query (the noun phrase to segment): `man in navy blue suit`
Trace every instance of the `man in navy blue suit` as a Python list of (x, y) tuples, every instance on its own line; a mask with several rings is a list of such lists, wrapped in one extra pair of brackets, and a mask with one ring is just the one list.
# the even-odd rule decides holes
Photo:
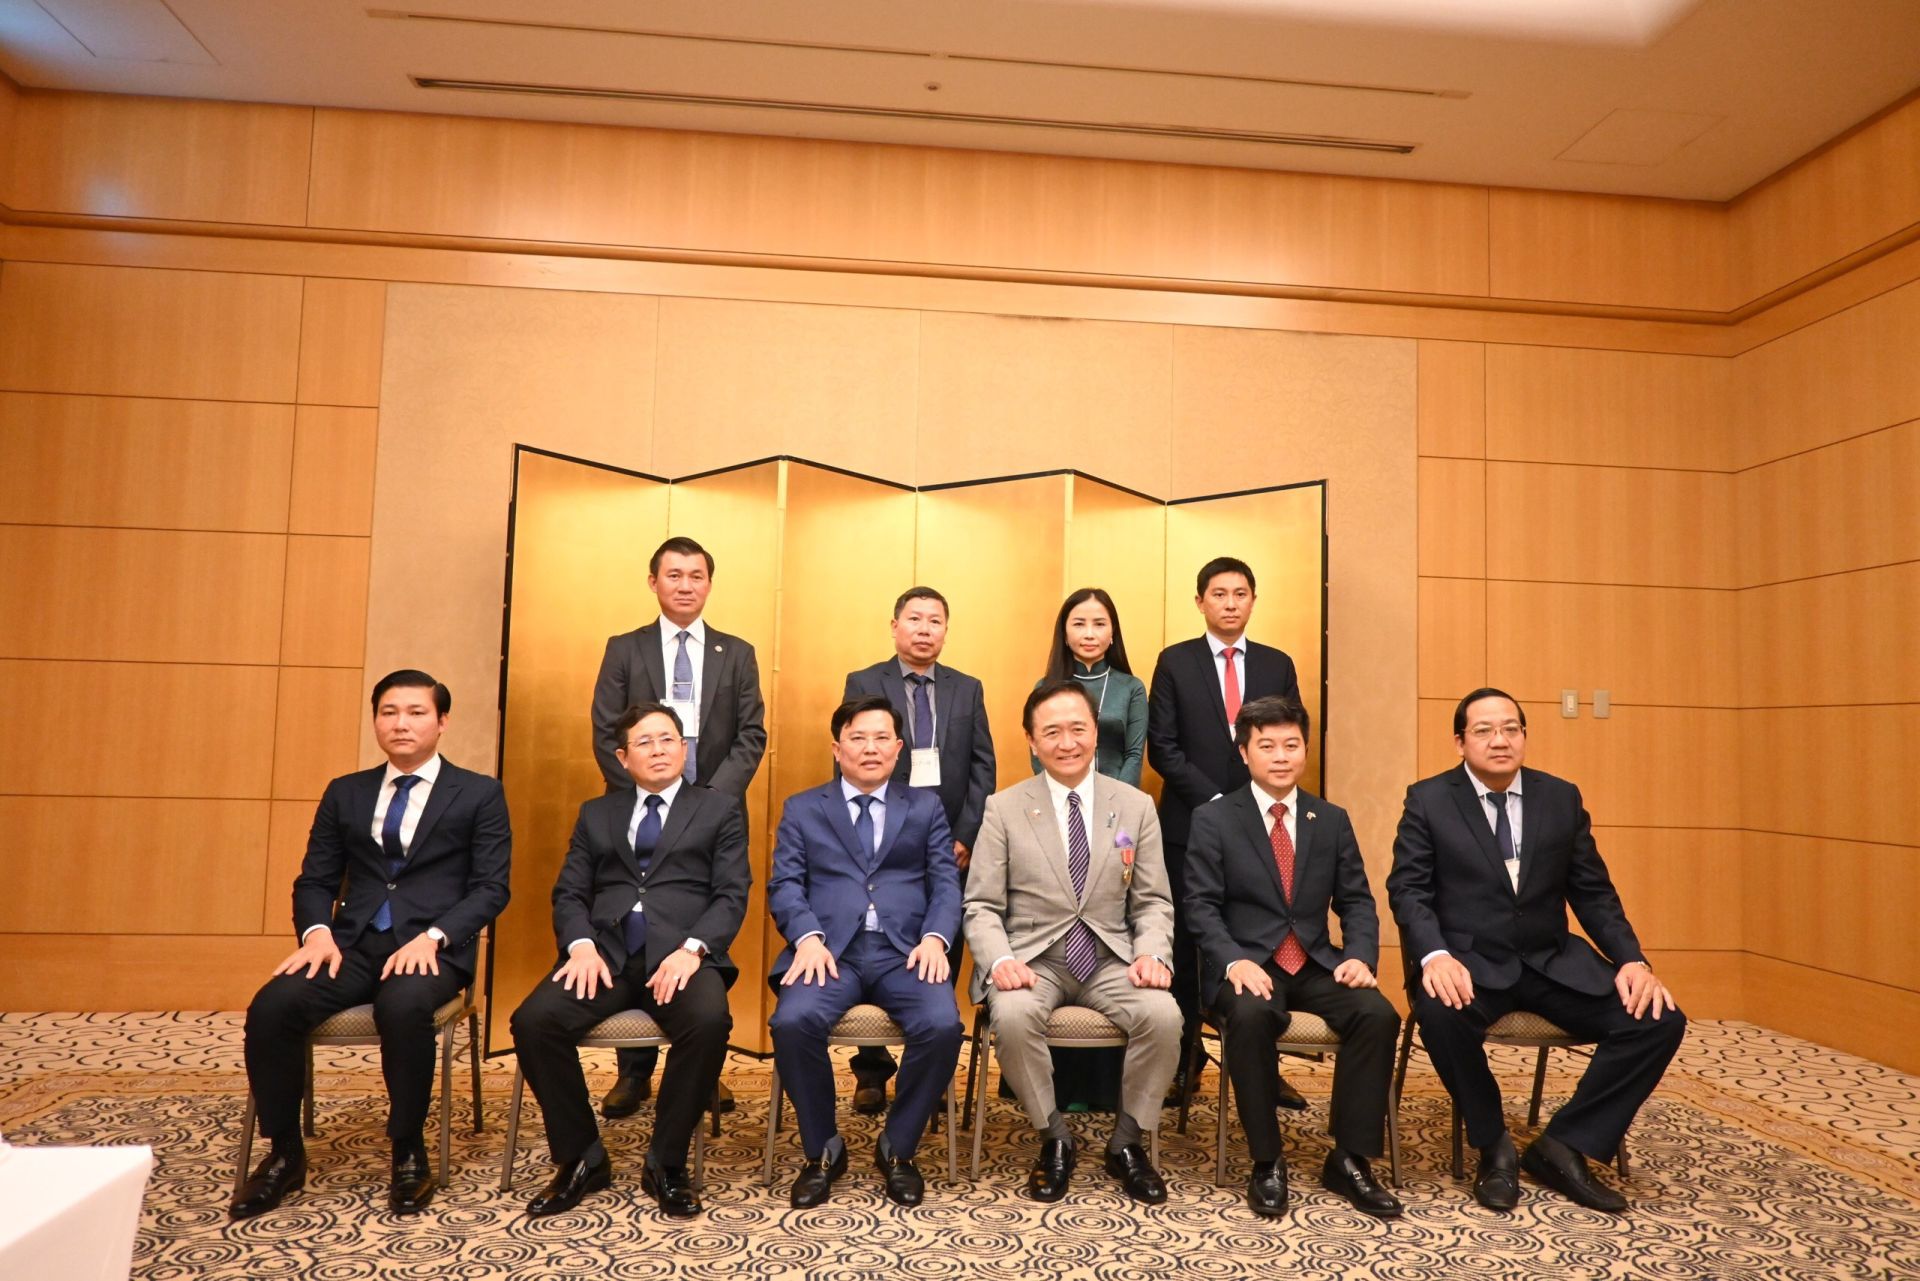
[(794, 1104), (807, 1163), (791, 1188), (791, 1205), (802, 1208), (822, 1203), (849, 1160), (835, 1121), (835, 1086), (826, 1040), (832, 1027), (857, 1003), (877, 1004), (903, 1028), (907, 1044), (895, 1099), (875, 1151), (888, 1198), (905, 1207), (920, 1204), (925, 1186), (912, 1158), (934, 1108), (951, 1081), (964, 1035), (949, 977), (948, 953), (960, 926), (960, 889), (947, 817), (936, 792), (907, 786), (892, 775), (903, 744), (904, 716), (884, 695), (849, 698), (832, 715), (833, 751), (840, 777), (787, 799), (777, 833), (766, 900), (777, 926), (790, 943), (771, 970), (779, 1001), (770, 1023), (777, 1067)]

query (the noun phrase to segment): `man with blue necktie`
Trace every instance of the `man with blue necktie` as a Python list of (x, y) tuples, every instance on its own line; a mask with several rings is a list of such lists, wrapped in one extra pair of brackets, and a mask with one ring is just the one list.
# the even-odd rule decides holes
[(833, 1070), (826, 1039), (839, 1019), (857, 1003), (876, 1004), (902, 1027), (907, 1045), (895, 1102), (875, 1149), (888, 1198), (905, 1207), (920, 1204), (925, 1187), (913, 1159), (918, 1141), (954, 1073), (963, 1032), (949, 975), (948, 951), (960, 928), (960, 888), (945, 814), (936, 795), (892, 778), (905, 718), (881, 695), (846, 700), (832, 715), (830, 726), (839, 777), (787, 799), (776, 839), (766, 901), (777, 926), (790, 942), (770, 974), (780, 999), (769, 1023), (782, 1084), (793, 1099), (807, 1163), (791, 1189), (791, 1204), (799, 1209), (820, 1204), (848, 1163), (847, 1151), (836, 1127)]
[(272, 1148), (230, 1204), (231, 1217), (244, 1220), (269, 1211), (305, 1183), (306, 1161), (299, 1120), (310, 1032), (330, 1016), (354, 1005), (372, 1002), (390, 1105), (388, 1129), (393, 1155), (388, 1207), (398, 1214), (415, 1214), (430, 1201), (436, 1181), (423, 1141), (435, 1066), (434, 1013), (474, 980), (478, 936), (508, 903), (511, 832), (504, 796), (497, 780), (454, 766), (437, 752), (451, 705), (450, 691), (425, 672), (406, 668), (384, 677), (372, 691), (373, 731), (388, 763), (332, 780), (319, 802), (293, 896), (293, 922), (300, 944), (249, 1004), (244, 1054), (261, 1130)]
[[(764, 754), (767, 742), (755, 651), (747, 641), (709, 627), (701, 616), (714, 582), (714, 557), (692, 538), (672, 536), (655, 549), (649, 563), (648, 585), (661, 605), (658, 620), (609, 639), (596, 682), (591, 710), (594, 750), (610, 793), (630, 793), (634, 785), (618, 757), (617, 721), (632, 704), (655, 701), (671, 707), (685, 729), (685, 780), (743, 799)], [(650, 1048), (617, 1051), (618, 1078), (600, 1104), (607, 1118), (631, 1116), (651, 1093), (651, 1077), (658, 1053)], [(722, 1112), (733, 1109), (732, 1094), (721, 1086), (719, 1107)]]

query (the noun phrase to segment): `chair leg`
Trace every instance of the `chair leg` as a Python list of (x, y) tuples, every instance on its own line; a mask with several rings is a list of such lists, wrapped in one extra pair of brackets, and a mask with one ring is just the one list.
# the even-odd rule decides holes
[(1617, 1149), (1616, 1158), (1616, 1164), (1620, 1177), (1624, 1180), (1630, 1178), (1626, 1139), (1623, 1135)]
[(1161, 1126), (1157, 1120), (1150, 1137), (1149, 1159), (1153, 1166), (1157, 1169), (1160, 1163), (1160, 1136)]
[(1188, 1131), (1190, 1104), (1197, 1086), (1198, 1065), (1202, 1048), (1199, 1030), (1188, 1043), (1184, 1058), (1177, 1127), (1178, 1134), (1185, 1135)]
[(962, 1113), (971, 1116), (974, 1110), (974, 1093), (979, 1080), (979, 1069), (982, 1041), (985, 1030), (986, 1007), (980, 1004), (976, 1009), (971, 1037), (972, 1049), (969, 1057), (967, 1086)]
[(1401, 1186), (1400, 1158), (1400, 1135), (1397, 1117), (1399, 1100), (1397, 1092), (1390, 1100), (1386, 1118), (1389, 1164), (1389, 1180), (1396, 1189)]
[(256, 1121), (257, 1107), (254, 1096), (249, 1089), (245, 1102), (234, 1187), (234, 1195), (238, 1196), (248, 1175)]
[(705, 1193), (704, 1175), (707, 1138), (703, 1128), (696, 1126), (694, 1139), (695, 1151), (695, 1170), (694, 1181), (696, 1190)]
[(1452, 1176), (1456, 1181), (1465, 1178), (1464, 1157), (1464, 1122), (1457, 1106), (1450, 1102), (1450, 1124), (1451, 1130)]
[(1544, 1046), (1539, 1049), (1535, 1067), (1533, 1085), (1528, 1115), (1528, 1124), (1530, 1128), (1538, 1128), (1549, 1050)]
[(478, 1134), (484, 1133), (483, 1114), (481, 1099), (481, 1043), (477, 1009), (469, 1016), (468, 1023), (473, 1119), (473, 1133)]
[(1415, 1023), (1411, 1013), (1405, 1019), (1393, 1085), (1393, 1098), (1396, 1103), (1403, 1092), (1410, 1059), (1415, 1031)]
[(303, 1107), (303, 1130), (306, 1137), (313, 1137), (317, 1134), (315, 1121), (313, 1046), (310, 1041), (307, 1046), (304, 1084)]
[(440, 1086), (440, 1133), (438, 1179), (445, 1186), (450, 1174), (451, 1127), (452, 1107), (451, 1101), (452, 1089), (455, 1023), (449, 1023), (440, 1036), (441, 1077)]
[(982, 1035), (981, 1025), (976, 1022), (976, 1051), (969, 1086), (970, 1094), (977, 1085), (973, 1122), (973, 1139), (971, 1177), (976, 1183), (980, 1177), (984, 1125), (988, 1092), (986, 1076), (989, 1069), (992, 1052), (990, 1036)]
[(1216, 1186), (1226, 1186), (1226, 1163), (1227, 1133), (1230, 1115), (1231, 1081), (1223, 1063), (1219, 1073), (1218, 1112), (1216, 1131)]
[(524, 1088), (523, 1072), (516, 1055), (516, 1063), (511, 1091), (505, 1149), (502, 1157), (500, 1188), (503, 1193), (511, 1190), (514, 1170), (517, 1159), (517, 1148)]
[(948, 1180), (950, 1184), (957, 1182), (958, 1120), (956, 1110), (957, 1094), (951, 1081), (944, 1097), (947, 1137), (947, 1168)]
[(708, 1131), (711, 1136), (716, 1139), (722, 1136), (719, 1088), (719, 1082), (716, 1082), (714, 1093), (708, 1109)]
[(766, 1186), (772, 1187), (774, 1183), (774, 1151), (775, 1137), (780, 1127), (783, 1110), (783, 1093), (777, 1064), (772, 1068), (766, 1131), (763, 1156), (763, 1178)]

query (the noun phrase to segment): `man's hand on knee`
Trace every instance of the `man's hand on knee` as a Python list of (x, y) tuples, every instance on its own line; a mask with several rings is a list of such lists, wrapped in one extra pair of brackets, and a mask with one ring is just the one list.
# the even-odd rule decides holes
[(397, 950), (387, 958), (380, 975), (382, 981), (393, 975), (431, 974), (438, 977), (439, 971), (437, 959), (439, 944), (429, 933), (422, 933)]
[(1460, 1009), (1470, 1004), (1474, 997), (1471, 975), (1465, 966), (1453, 956), (1444, 953), (1435, 956), (1423, 966), (1421, 981), (1423, 989), (1429, 996), (1452, 1009)]
[(304, 969), (306, 978), (312, 979), (324, 964), (330, 978), (337, 978), (344, 957), (335, 943), (330, 929), (323, 926), (312, 929), (302, 942), (299, 948), (275, 968), (272, 976), (291, 975)]

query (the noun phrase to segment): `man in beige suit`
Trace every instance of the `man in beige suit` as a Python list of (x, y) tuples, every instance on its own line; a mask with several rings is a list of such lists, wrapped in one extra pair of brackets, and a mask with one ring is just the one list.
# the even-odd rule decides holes
[(1167, 1189), (1141, 1145), (1142, 1133), (1157, 1126), (1161, 1102), (1178, 1062), (1182, 1018), (1170, 993), (1173, 913), (1154, 802), (1140, 790), (1094, 772), (1098, 713), (1083, 685), (1072, 679), (1042, 683), (1026, 700), (1022, 723), (1043, 772), (988, 798), (968, 877), (963, 927), (977, 965), (974, 999), (986, 994), (1004, 1074), (1042, 1141), (1026, 1190), (1035, 1201), (1056, 1202), (1065, 1192), (1075, 1161), (1074, 1140), (1056, 1105), (1045, 1033), (1051, 1011), (1063, 1005), (1083, 1005), (1104, 1015), (1128, 1034), (1119, 1107), (1104, 1166), (1137, 1201), (1164, 1203)]

